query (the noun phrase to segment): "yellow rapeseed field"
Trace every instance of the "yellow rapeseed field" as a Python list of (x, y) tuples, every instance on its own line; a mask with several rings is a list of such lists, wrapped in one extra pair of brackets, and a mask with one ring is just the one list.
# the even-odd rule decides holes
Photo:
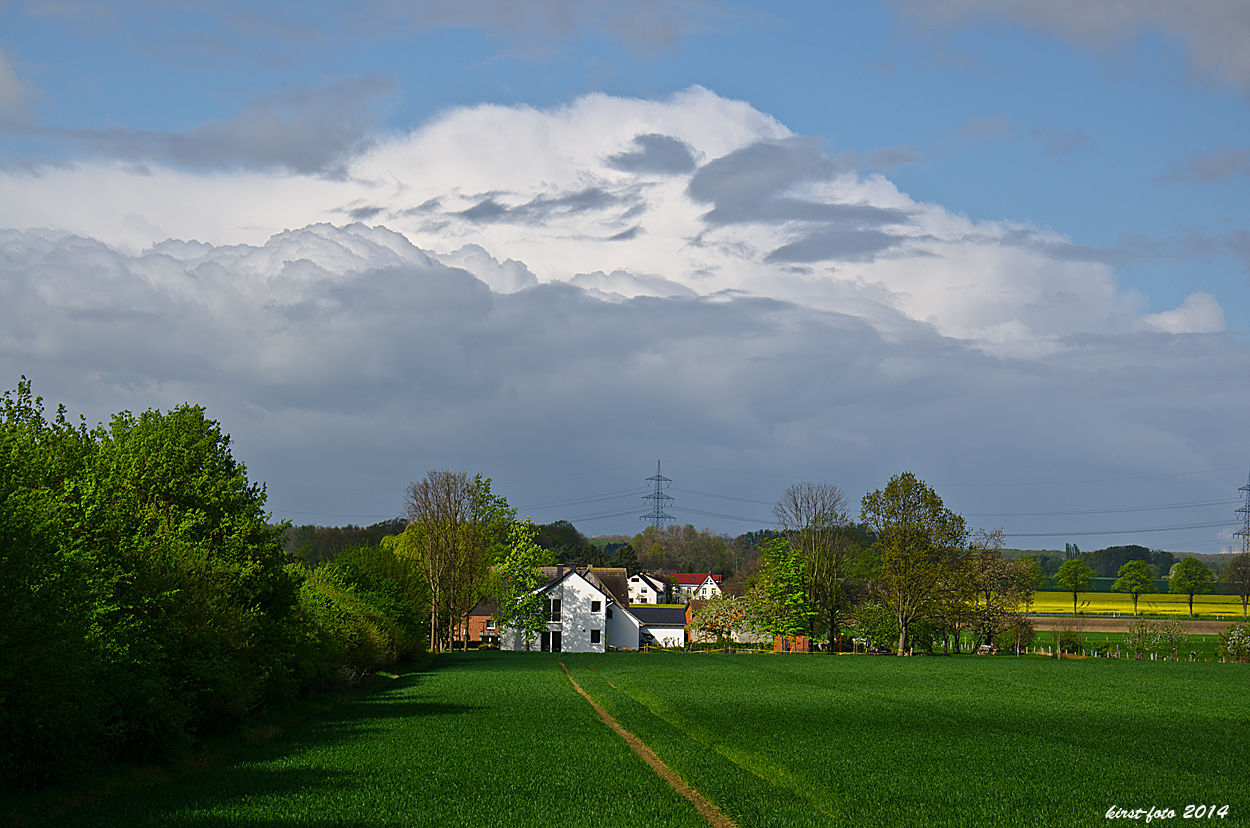
[[(1133, 607), (1131, 595), (1121, 593), (1089, 592), (1079, 594), (1078, 609), (1083, 613), (1132, 615)], [(1241, 620), (1242, 608), (1240, 598), (1235, 595), (1197, 595), (1194, 600), (1194, 618)], [(1144, 594), (1139, 597), (1138, 612), (1144, 615), (1161, 615), (1179, 617), (1189, 617), (1188, 596), (1183, 594)], [(1071, 593), (1053, 592), (1037, 592), (1031, 611), (1048, 614), (1072, 612), (1073, 602)]]

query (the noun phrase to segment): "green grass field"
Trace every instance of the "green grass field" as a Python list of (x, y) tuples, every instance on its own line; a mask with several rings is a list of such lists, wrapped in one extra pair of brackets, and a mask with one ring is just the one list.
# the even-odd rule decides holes
[(110, 799), (52, 821), (53, 826), (240, 828), (244, 826), (334, 826), (338, 828), (444, 826), (531, 826), (704, 826), (708, 824), (613, 733), (571, 685), (553, 659), (541, 654), (473, 653), (438, 656), (434, 670), (401, 676), (393, 688), (345, 706), (225, 765), (196, 772), (170, 783)]
[(675, 654), (597, 659), (580, 655), (566, 660), (580, 683), (696, 786), (743, 825), (950, 826), (1104, 826), (1108, 807), (1166, 806), (1181, 814), (1189, 803), (1231, 805), (1225, 824), (1250, 824), (1250, 762), (1243, 739), (1250, 730), (1250, 711), (1238, 702), (1250, 674), (1245, 666), (1102, 660), (1064, 661), (1036, 658), (910, 658), (858, 656), (684, 656)]
[(583, 688), (672, 767), (741, 826), (1105, 826), (1107, 808), (1175, 808), (1179, 824), (1185, 805), (1229, 805), (1223, 825), (1250, 825), (1249, 707), (1240, 702), (1250, 677), (1249, 665), (967, 656), (954, 658), (814, 655), (624, 654), (595, 655), (482, 652), (438, 657), (432, 670), (403, 676), (386, 691), (344, 706), (220, 767), (205, 769), (153, 788), (113, 798), (53, 821), (56, 826), (493, 826), (689, 826), (707, 825), (604, 725), (559, 669), (560, 658)]
[[(1194, 600), (1194, 619), (1213, 620), (1227, 620), (1231, 623), (1242, 621), (1242, 608), (1240, 598), (1235, 595), (1197, 595)], [(1132, 597), (1124, 593), (1089, 592), (1079, 594), (1078, 609), (1083, 613), (1133, 615)], [(1182, 594), (1157, 593), (1140, 595), (1137, 609), (1142, 615), (1187, 618), (1189, 613), (1188, 596)], [(1032, 607), (1032, 611), (1045, 614), (1071, 614), (1073, 607), (1072, 593), (1052, 592), (1037, 592)]]

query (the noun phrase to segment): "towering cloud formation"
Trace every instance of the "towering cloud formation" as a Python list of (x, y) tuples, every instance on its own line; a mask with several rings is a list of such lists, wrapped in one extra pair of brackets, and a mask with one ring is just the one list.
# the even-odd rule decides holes
[[(39, 378), (42, 392), (100, 415), (119, 408), (202, 401), (235, 432), (258, 474), (273, 483), (279, 510), (302, 502), (299, 488), (324, 470), (395, 489), (430, 465), (482, 468), (506, 480), (533, 462), (562, 469), (608, 466), (662, 454), (872, 486), (900, 468), (977, 469), (985, 479), (1006, 479), (1018, 468), (1049, 476), (1077, 463), (1085, 471), (1209, 467), (1240, 431), (1240, 410), (1211, 401), (1220, 377), (1248, 363), (1244, 348), (1222, 335), (1223, 313), (1215, 297), (1197, 292), (1176, 309), (1147, 314), (1145, 299), (1119, 289), (1109, 265), (1048, 229), (979, 221), (910, 198), (881, 175), (868, 175), (750, 106), (695, 88), (660, 102), (592, 95), (553, 111), (488, 105), (454, 110), (415, 132), (362, 143), (333, 176), (258, 169), (198, 174), (161, 165), (81, 164), (0, 176), (0, 277), (0, 367)], [(380, 507), (332, 488), (319, 511), (371, 515)], [(212, 156), (212, 131), (198, 131), (198, 150)]]
[[(967, 219), (935, 205), (914, 202), (879, 174), (867, 176), (759, 112), (696, 87), (662, 102), (592, 95), (556, 110), (489, 106), (456, 109), (414, 133), (378, 141), (345, 163), (342, 178), (254, 172), (197, 176), (165, 167), (81, 166), (6, 177), (6, 190), (17, 193), (0, 215), (8, 226), (57, 226), (136, 250), (168, 237), (216, 242), (259, 241), (285, 227), (361, 220), (402, 232), (410, 242), (472, 272), (497, 291), (519, 290), (532, 282), (568, 282), (623, 296), (740, 292), (858, 316), (888, 327), (898, 314), (995, 353), (1027, 355), (1055, 351), (1068, 334), (1131, 331), (1145, 307), (1141, 298), (1119, 291), (1109, 266), (1045, 229)], [(1210, 331), (1218, 313), (1174, 313), (1165, 329)], [(211, 156), (213, 131), (196, 131), (196, 151)], [(117, 208), (99, 210), (106, 192)]]

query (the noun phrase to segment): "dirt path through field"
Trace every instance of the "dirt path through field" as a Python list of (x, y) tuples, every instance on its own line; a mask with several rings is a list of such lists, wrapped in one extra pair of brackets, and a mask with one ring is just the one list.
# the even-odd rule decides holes
[(563, 662), (558, 662), (576, 691), (587, 700), (605, 723), (622, 737), (633, 750), (662, 778), (666, 781), (680, 794), (688, 799), (713, 828), (737, 828), (737, 826), (714, 805), (695, 790), (671, 769), (644, 743), (636, 736), (625, 729), (573, 680)]

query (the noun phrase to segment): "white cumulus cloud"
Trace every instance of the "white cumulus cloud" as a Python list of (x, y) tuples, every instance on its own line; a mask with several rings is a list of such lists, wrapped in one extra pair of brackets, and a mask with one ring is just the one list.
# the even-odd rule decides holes
[(780, 299), (816, 309), (860, 316), (887, 330), (902, 316), (999, 354), (1053, 353), (1070, 334), (1127, 332), (1137, 325), (1143, 298), (1118, 289), (1112, 269), (1096, 257), (1081, 257), (1065, 239), (1045, 229), (1001, 222), (980, 222), (911, 198), (881, 174), (869, 174), (748, 105), (696, 87), (661, 101), (594, 95), (551, 109), (496, 105), (456, 108), (411, 133), (383, 137), (346, 163), (343, 180), (267, 170), (203, 173), (148, 162), (141, 168), (105, 163), (0, 173), (0, 185), (14, 196), (0, 204), (0, 225), (22, 229), (49, 228), (89, 237), (133, 254), (168, 237), (220, 244), (261, 244), (284, 229), (357, 220), (390, 228), (446, 263), (467, 269), (496, 290), (515, 291), (533, 283), (568, 282), (623, 296), (735, 293)]

